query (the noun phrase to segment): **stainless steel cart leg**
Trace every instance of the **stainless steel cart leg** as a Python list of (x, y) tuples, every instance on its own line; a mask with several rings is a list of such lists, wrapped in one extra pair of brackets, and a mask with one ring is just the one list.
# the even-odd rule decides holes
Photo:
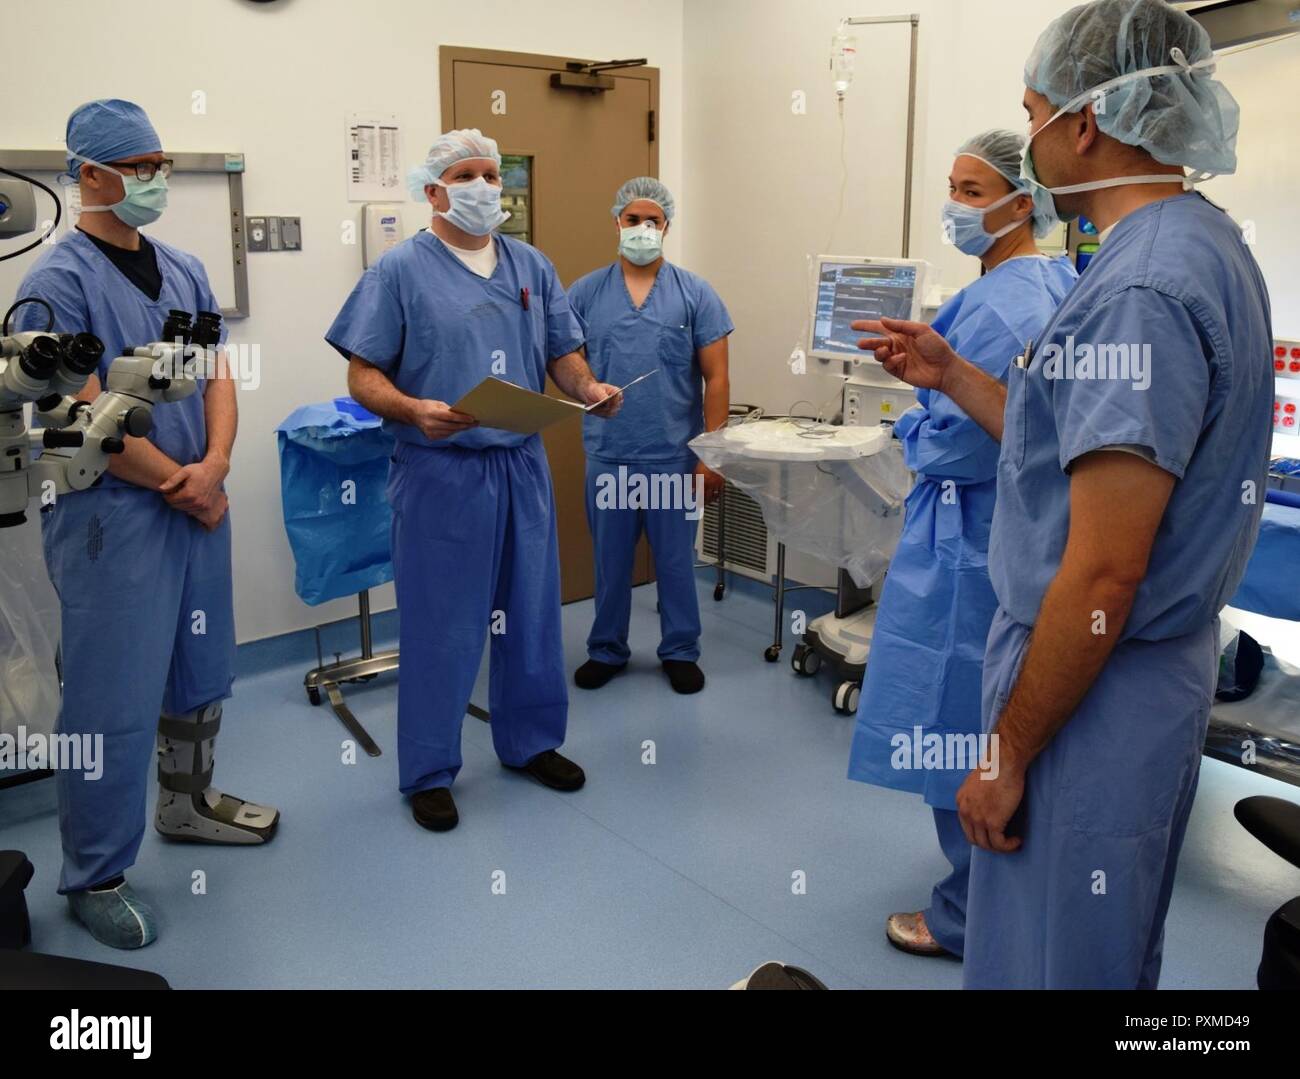
[(395, 650), (377, 654), (373, 653), (370, 603), (368, 589), (358, 594), (361, 656), (327, 665), (321, 665), (307, 673), (303, 682), (312, 705), (320, 705), (322, 689), (328, 697), (333, 712), (347, 730), (371, 757), (381, 756), (381, 750), (352, 712), (344, 700), (340, 687), (341, 683), (369, 681), (380, 674), (398, 669), (399, 652)]

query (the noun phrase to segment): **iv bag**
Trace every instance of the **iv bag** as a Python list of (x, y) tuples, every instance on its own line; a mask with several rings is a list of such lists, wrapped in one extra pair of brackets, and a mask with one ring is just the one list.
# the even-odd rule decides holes
[(830, 63), (836, 93), (839, 98), (843, 98), (852, 81), (856, 56), (857, 38), (849, 33), (846, 24), (841, 23), (833, 36)]

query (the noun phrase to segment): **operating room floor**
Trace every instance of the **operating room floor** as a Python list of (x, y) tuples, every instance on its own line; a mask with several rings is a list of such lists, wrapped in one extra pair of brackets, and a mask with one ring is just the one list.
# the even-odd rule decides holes
[[(225, 714), (216, 780), (238, 795), (272, 801), (284, 813), (279, 835), (264, 849), (167, 844), (149, 828), (130, 881), (159, 910), (161, 939), (141, 953), (122, 953), (100, 946), (72, 922), (56, 886), (59, 854), (52, 782), (0, 792), (0, 847), (25, 849), (37, 868), (27, 892), (37, 950), (156, 969), (176, 987), (724, 987), (769, 958), (806, 966), (833, 987), (959, 987), (958, 962), (910, 957), (889, 947), (882, 932), (884, 915), (925, 905), (932, 883), (945, 869), (925, 806), (914, 797), (845, 780), (852, 721), (832, 712), (828, 676), (807, 681), (792, 674), (787, 649), (777, 665), (761, 659), (770, 634), (771, 591), (741, 587), (717, 604), (700, 576), (706, 691), (692, 698), (673, 695), (658, 666), (654, 587), (635, 590), (630, 670), (598, 692), (572, 691), (567, 752), (586, 768), (589, 784), (578, 794), (556, 794), (498, 766), (486, 724), (466, 718), (463, 768), (455, 787), (462, 823), (453, 833), (432, 834), (416, 827), (396, 789), (395, 677), (346, 690), (349, 701), (385, 752), (343, 764), (344, 730), (326, 707), (311, 708), (302, 690), (303, 661), (241, 676)], [(1300, 875), (1246, 834), (1231, 817), (1234, 801), (1253, 792), (1300, 799), (1297, 789), (1206, 758), (1167, 927), (1163, 987), (1253, 987), (1265, 919), (1300, 888)], [(565, 651), (571, 670), (581, 659), (592, 606), (585, 601), (564, 608)], [(474, 700), (486, 705), (486, 661)], [(191, 886), (200, 870), (206, 892)]]

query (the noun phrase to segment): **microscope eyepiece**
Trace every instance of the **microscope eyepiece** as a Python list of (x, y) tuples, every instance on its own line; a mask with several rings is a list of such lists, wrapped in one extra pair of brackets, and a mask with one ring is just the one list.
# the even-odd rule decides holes
[(99, 338), (89, 333), (78, 333), (65, 343), (64, 350), (68, 368), (78, 376), (88, 376), (97, 370), (104, 352), (104, 345)]
[(215, 312), (201, 311), (197, 313), (192, 336), (192, 343), (207, 349), (216, 346), (220, 341), (221, 315)]
[(30, 377), (39, 381), (47, 381), (55, 374), (62, 355), (57, 339), (51, 336), (41, 336), (32, 341), (19, 357), (19, 367)]
[(190, 343), (192, 318), (189, 312), (177, 309), (171, 309), (164, 323), (160, 340), (171, 343), (178, 339), (186, 344)]

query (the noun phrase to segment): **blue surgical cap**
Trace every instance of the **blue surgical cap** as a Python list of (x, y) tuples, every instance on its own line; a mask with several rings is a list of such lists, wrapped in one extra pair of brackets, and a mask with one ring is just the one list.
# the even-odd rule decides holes
[(483, 158), (493, 160), (500, 168), (501, 158), (496, 141), (484, 135), (477, 129), (461, 129), (447, 132), (439, 136), (433, 143), (423, 164), (408, 172), (408, 188), (413, 198), (419, 201), (425, 201), (424, 187), (438, 181), (444, 172), (454, 164), (462, 160)]
[(84, 159), (88, 158), (103, 164), (161, 151), (161, 141), (143, 109), (134, 103), (119, 99), (100, 99), (83, 104), (70, 115), (66, 126), (67, 176), (76, 179)]
[(618, 218), (626, 207), (632, 202), (643, 199), (654, 202), (663, 210), (666, 221), (671, 221), (674, 215), (674, 200), (667, 187), (659, 180), (653, 177), (643, 176), (628, 180), (619, 188), (611, 211), (614, 217)]
[[(992, 129), (968, 138), (955, 152), (955, 156), (969, 155), (983, 161), (1007, 180), (1016, 189), (1032, 195), (1029, 184), (1021, 175), (1021, 164), (1025, 140), (1025, 135), (1003, 129)], [(1036, 199), (1032, 227), (1034, 235), (1040, 238), (1050, 232), (1058, 220), (1046, 205), (1040, 206)]]
[(1082, 108), (1092, 90), (1111, 80), (1150, 68), (1172, 65), (1181, 70), (1129, 78), (1106, 90), (1094, 109), (1099, 129), (1119, 141), (1146, 150), (1156, 161), (1220, 175), (1235, 171), (1239, 107), (1231, 95), (1212, 75), (1212, 65), (1192, 68), (1194, 64), (1212, 59), (1213, 51), (1207, 31), (1189, 15), (1160, 0), (1094, 0), (1071, 9), (1051, 23), (1040, 36), (1025, 66), (1025, 84), (1058, 107)]

